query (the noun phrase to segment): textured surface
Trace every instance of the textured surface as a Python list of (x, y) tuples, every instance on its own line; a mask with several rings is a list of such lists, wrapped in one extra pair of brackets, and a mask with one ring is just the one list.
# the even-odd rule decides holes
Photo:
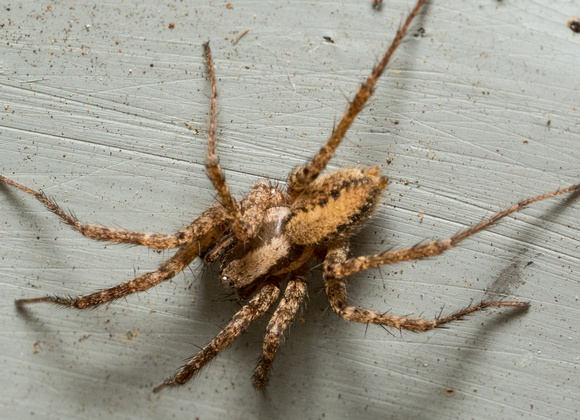
[[(578, 418), (580, 293), (579, 202), (560, 199), (538, 204), (437, 259), (388, 267), (353, 276), (348, 283), (352, 302), (372, 309), (429, 316), (466, 305), (490, 287), (533, 302), (529, 312), (509, 317), (509, 311), (488, 311), (445, 329), (423, 334), (390, 334), (379, 328), (344, 323), (328, 307), (317, 268), (310, 274), (309, 301), (281, 347), (267, 392), (255, 393), (250, 380), (267, 320), (260, 321), (185, 388), (152, 396), (151, 389), (218, 332), (238, 307), (216, 280), (216, 270), (193, 269), (152, 291), (85, 313), (40, 305), (22, 315), (15, 310), (13, 299), (54, 293), (74, 295), (110, 286), (156, 267), (164, 255), (145, 249), (92, 242), (66, 227), (32, 198), (14, 189), (0, 189), (0, 417), (101, 418), (272, 418), (353, 418), (364, 412), (368, 418)], [(28, 2), (1, 7), (0, 94), (4, 111), (0, 119), (0, 172), (32, 188), (41, 188), (82, 220), (138, 230), (175, 232), (213, 203), (214, 195), (203, 169), (209, 86), (204, 69), (202, 42), (211, 40), (218, 78), (219, 156), (234, 194), (239, 198), (263, 177), (282, 182), (291, 169), (313, 155), (343, 111), (346, 102), (389, 43), (411, 2), (385, 1), (381, 12), (372, 11), (369, 2), (233, 2), (230, 10), (224, 2), (90, 2)], [(371, 102), (330, 166), (380, 165), (390, 181), (378, 214), (353, 243), (355, 255), (447, 236), (520, 199), (580, 181), (578, 75), (580, 38), (564, 25), (579, 10), (570, 2), (535, 1), (520, 6), (511, 2), (433, 1), (415, 23), (413, 33), (404, 41)], [(184, 128), (186, 120), (197, 128), (197, 134)], [(235, 45), (230, 41), (250, 29)]]

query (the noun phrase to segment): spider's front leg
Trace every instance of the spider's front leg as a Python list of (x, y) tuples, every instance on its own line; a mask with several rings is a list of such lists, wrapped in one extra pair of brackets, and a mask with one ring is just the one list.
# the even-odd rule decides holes
[(284, 332), (295, 317), (300, 306), (307, 294), (307, 285), (304, 276), (310, 267), (306, 263), (300, 270), (292, 274), (292, 278), (289, 280), (282, 299), (268, 324), (264, 340), (262, 354), (260, 361), (254, 372), (253, 379), (253, 383), (256, 388), (261, 389), (266, 387), (268, 380), (268, 376), (272, 366), (273, 361), (280, 346), (280, 340)]
[[(71, 213), (64, 210), (52, 199), (46, 196), (45, 192), (39, 191), (35, 191), (0, 174), (0, 182), (10, 185), (32, 195), (67, 224), (85, 236), (96, 240), (147, 246), (153, 249), (168, 249), (177, 247), (192, 240), (197, 234), (193, 224), (181, 230), (175, 234), (162, 234), (130, 231), (123, 229), (118, 229), (92, 224), (83, 224)], [(223, 209), (216, 208), (220, 205), (214, 205), (212, 212), (215, 213), (223, 212)], [(207, 214), (208, 219), (214, 216), (212, 214)]]
[(266, 283), (257, 295), (253, 298), (236, 313), (226, 327), (207, 345), (197, 354), (192, 358), (171, 378), (154, 388), (153, 392), (156, 393), (167, 387), (173, 387), (183, 385), (189, 381), (195, 374), (230, 344), (256, 319), (264, 314), (275, 301), (278, 297), (280, 290), (276, 284)]
[(525, 302), (483, 301), (478, 304), (470, 306), (447, 316), (430, 320), (417, 317), (398, 316), (374, 311), (348, 305), (347, 300), (346, 285), (344, 280), (333, 275), (332, 268), (345, 262), (348, 250), (348, 243), (344, 242), (335, 245), (329, 249), (324, 262), (324, 280), (326, 291), (331, 307), (344, 319), (360, 323), (372, 323), (400, 329), (422, 332), (436, 328), (448, 323), (462, 318), (474, 312), (490, 307), (511, 306), (528, 308), (530, 303)]
[(194, 240), (182, 246), (174, 256), (160, 265), (156, 271), (150, 272), (134, 279), (111, 288), (75, 298), (67, 298), (56, 296), (48, 296), (37, 298), (16, 300), (16, 304), (20, 306), (25, 304), (45, 302), (80, 309), (84, 309), (101, 305), (131, 294), (149, 289), (164, 281), (169, 280), (188, 266), (198, 255), (216, 242), (221, 237), (228, 226), (227, 216), (221, 205), (216, 205), (205, 212), (190, 225), (190, 231), (196, 235)]

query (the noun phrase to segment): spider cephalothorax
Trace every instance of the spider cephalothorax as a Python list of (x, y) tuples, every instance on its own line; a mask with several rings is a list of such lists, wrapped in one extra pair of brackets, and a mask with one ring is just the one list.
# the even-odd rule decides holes
[(264, 315), (275, 302), (284, 286), (283, 296), (268, 323), (260, 360), (254, 374), (254, 386), (264, 388), (283, 333), (294, 318), (307, 294), (306, 277), (312, 260), (323, 260), (323, 279), (330, 306), (343, 318), (347, 320), (415, 331), (427, 331), (489, 307), (528, 307), (526, 302), (487, 300), (435, 319), (394, 315), (348, 305), (345, 278), (357, 272), (381, 265), (435, 256), (451, 248), (470, 236), (487, 228), (502, 218), (532, 203), (558, 195), (580, 190), (580, 184), (524, 200), (480, 223), (449, 238), (373, 255), (347, 259), (350, 238), (373, 212), (387, 183), (377, 167), (344, 169), (325, 175), (321, 175), (350, 126), (372, 93), (388, 62), (425, 0), (419, 0), (398, 31), (388, 51), (359, 89), (327, 141), (311, 161), (290, 173), (285, 191), (266, 182), (257, 183), (246, 198), (237, 203), (231, 195), (217, 159), (216, 129), (217, 89), (209, 44), (204, 45), (207, 66), (212, 88), (206, 168), (220, 200), (189, 225), (173, 235), (135, 232), (82, 223), (40, 192), (31, 189), (1, 175), (0, 180), (34, 196), (65, 222), (87, 237), (99, 240), (148, 246), (154, 249), (178, 248), (177, 252), (154, 271), (108, 289), (75, 298), (52, 296), (17, 300), (18, 305), (45, 302), (81, 309), (98, 306), (152, 287), (175, 276), (199, 256), (207, 264), (220, 260), (220, 277), (223, 283), (236, 291), (241, 299), (249, 299), (219, 334), (173, 376), (155, 388), (155, 393), (166, 387), (183, 385), (247, 328), (257, 317)]
[[(220, 274), (223, 281), (229, 286), (242, 290), (251, 286), (255, 283), (272, 276), (279, 276), (295, 271), (308, 262), (316, 249), (325, 248), (333, 241), (344, 241), (360, 227), (373, 211), (378, 201), (381, 191), (387, 184), (386, 178), (380, 176), (378, 166), (367, 169), (344, 169), (319, 177), (299, 196), (293, 202), (287, 203), (280, 201), (281, 193), (276, 187), (271, 187), (270, 198), (252, 203), (241, 215), (247, 225), (253, 226), (253, 234), (245, 241), (237, 241), (222, 255)], [(262, 189), (262, 183), (254, 187), (254, 192)]]

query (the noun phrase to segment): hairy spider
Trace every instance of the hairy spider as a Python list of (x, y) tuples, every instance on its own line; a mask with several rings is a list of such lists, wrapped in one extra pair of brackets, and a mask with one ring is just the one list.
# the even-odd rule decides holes
[(45, 302), (80, 309), (95, 307), (152, 287), (175, 276), (199, 256), (206, 264), (220, 260), (220, 279), (227, 286), (235, 290), (241, 299), (249, 299), (219, 334), (171, 377), (155, 388), (153, 392), (187, 383), (197, 372), (223, 350), (257, 318), (265, 314), (278, 299), (282, 286), (286, 284), (283, 295), (267, 326), (261, 357), (253, 377), (255, 388), (264, 388), (284, 331), (293, 320), (307, 293), (306, 277), (312, 260), (323, 261), (323, 281), (330, 305), (343, 319), (420, 332), (433, 329), (489, 307), (528, 307), (530, 303), (487, 299), (448, 315), (430, 319), (396, 315), (348, 306), (345, 278), (357, 272), (382, 265), (421, 259), (438, 255), (474, 234), (488, 228), (502, 218), (532, 203), (566, 193), (580, 191), (580, 184), (524, 200), (466, 230), (447, 238), (374, 255), (348, 258), (350, 239), (373, 213), (387, 184), (387, 177), (381, 176), (379, 167), (344, 169), (321, 175), (350, 126), (372, 94), (377, 82), (425, 0), (419, 0), (399, 29), (386, 53), (367, 79), (360, 87), (327, 141), (310, 161), (289, 174), (285, 191), (266, 182), (257, 183), (245, 199), (238, 202), (232, 197), (217, 159), (216, 138), (217, 91), (211, 52), (208, 42), (203, 46), (211, 87), (211, 100), (206, 161), (207, 171), (220, 200), (189, 225), (173, 235), (135, 232), (82, 223), (72, 214), (66, 212), (42, 192), (33, 190), (1, 175), (1, 181), (32, 195), (66, 223), (87, 237), (98, 240), (147, 246), (154, 249), (178, 248), (177, 252), (156, 270), (114, 287), (74, 298), (53, 296), (16, 300), (17, 305)]

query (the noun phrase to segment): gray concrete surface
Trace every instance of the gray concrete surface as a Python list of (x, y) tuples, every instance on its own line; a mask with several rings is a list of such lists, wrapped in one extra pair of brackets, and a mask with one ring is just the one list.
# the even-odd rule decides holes
[[(250, 378), (258, 356), (266, 320), (261, 320), (187, 386), (155, 396), (150, 390), (216, 334), (238, 307), (216, 278), (216, 267), (204, 271), (199, 266), (148, 292), (85, 313), (39, 304), (23, 315), (15, 310), (14, 299), (52, 294), (81, 294), (108, 287), (153, 269), (171, 253), (93, 242), (66, 227), (32, 198), (16, 190), (0, 188), (0, 418), (247, 418), (387, 418), (391, 419), (476, 418), (579, 418), (580, 286), (579, 201), (558, 199), (533, 206), (439, 258), (363, 272), (349, 279), (351, 302), (373, 309), (428, 316), (451, 311), (483, 297), (486, 288), (505, 288), (514, 296), (533, 303), (529, 311), (512, 316), (511, 311), (488, 311), (445, 329), (418, 335), (345, 323), (328, 308), (318, 268), (311, 273), (308, 303), (287, 335), (265, 394), (254, 391)], [(411, 1), (385, 1), (381, 11), (373, 11), (368, 1), (320, 2), (231, 2), (164, 2), (149, 0), (142, 2), (23, 2), (2, 5), (0, 56), (0, 172), (28, 186), (40, 188), (84, 221), (144, 231), (176, 232), (214, 202), (215, 195), (203, 169), (209, 101), (201, 43), (211, 39), (219, 85), (219, 155), (232, 191), (240, 198), (261, 178), (282, 182), (289, 171), (312, 156), (326, 138), (352, 94), (390, 42), (398, 24), (413, 5)], [(454, 1), (433, 1), (416, 21), (367, 108), (332, 161), (331, 168), (378, 164), (391, 180), (377, 215), (352, 244), (356, 256), (448, 236), (521, 199), (580, 182), (579, 95), (580, 37), (565, 26), (568, 17), (580, 14), (573, 1)], [(186, 130), (184, 121), (198, 128), (196, 133)], [(231, 41), (249, 28), (249, 32), (235, 44)]]

